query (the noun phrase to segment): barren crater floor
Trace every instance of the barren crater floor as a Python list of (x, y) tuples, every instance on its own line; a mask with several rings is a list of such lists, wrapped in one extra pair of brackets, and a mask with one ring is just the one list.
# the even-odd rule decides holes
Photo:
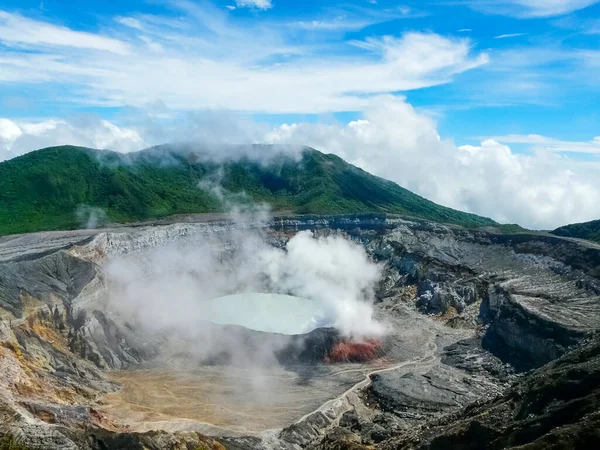
[(368, 372), (386, 366), (382, 364), (363, 365), (349, 365), (301, 367), (290, 368), (272, 367), (262, 370), (222, 366), (205, 366), (192, 371), (169, 370), (155, 368), (110, 372), (110, 378), (122, 384), (122, 389), (103, 398), (103, 412), (112, 416), (121, 423), (128, 425), (135, 431), (162, 430), (193, 430), (207, 433), (216, 432), (220, 434), (254, 433), (288, 426), (363, 380)]
[[(0, 238), (0, 433), (0, 439), (10, 439), (32, 450), (77, 450), (195, 448), (227, 448), (232, 450), (369, 449), (510, 448), (546, 438), (530, 448), (551, 448), (547, 443), (566, 442), (561, 448), (598, 448), (598, 327), (600, 323), (600, 252), (597, 245), (538, 233), (505, 234), (497, 230), (467, 229), (392, 217), (280, 217), (266, 228), (267, 244), (279, 249), (300, 230), (311, 229), (318, 236), (342, 235), (362, 242), (369, 256), (382, 265), (373, 316), (389, 330), (377, 356), (386, 360), (365, 364), (324, 364), (349, 358), (334, 358), (339, 342), (328, 326), (307, 332), (309, 347), (295, 348), (297, 333), (322, 325), (320, 310), (299, 299), (295, 306), (279, 309), (277, 315), (257, 313), (283, 307), (276, 296), (238, 309), (235, 296), (212, 318), (213, 328), (191, 314), (189, 320), (200, 333), (156, 333), (154, 321), (148, 329), (139, 326), (112, 301), (115, 285), (105, 263), (121, 258), (143, 258), (155, 248), (214, 239), (219, 261), (232, 262), (240, 248), (225, 239), (241, 227), (226, 221), (179, 223), (104, 230), (44, 233)], [(157, 309), (163, 316), (173, 309), (175, 294), (165, 289), (167, 301)], [(214, 353), (199, 336), (206, 336), (220, 345)], [(253, 358), (264, 354), (263, 346), (276, 351), (271, 358)], [(268, 291), (269, 286), (253, 285), (247, 289)], [(244, 365), (249, 360), (260, 364), (260, 368)]]

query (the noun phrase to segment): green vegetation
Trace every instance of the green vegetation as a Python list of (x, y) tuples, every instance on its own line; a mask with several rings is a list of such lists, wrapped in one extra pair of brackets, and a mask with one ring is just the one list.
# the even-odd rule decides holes
[(560, 227), (553, 231), (552, 233), (560, 236), (577, 238), (600, 242), (600, 220), (595, 220), (589, 222), (573, 224)]
[(223, 211), (224, 207), (213, 191), (198, 187), (214, 179), (229, 193), (245, 192), (247, 201), (269, 203), (274, 211), (292, 211), (299, 214), (388, 213), (467, 226), (496, 225), (492, 220), (441, 206), (416, 195), (392, 182), (373, 176), (333, 155), (328, 155), (306, 148), (299, 162), (282, 155), (263, 164), (245, 159), (217, 164), (188, 149), (175, 151), (173, 147), (162, 146), (127, 155), (78, 147), (64, 146), (38, 150), (0, 164), (0, 235), (47, 230), (79, 228), (86, 219), (78, 216), (78, 209), (85, 216), (96, 208), (101, 208), (100, 220), (116, 223), (123, 223), (167, 217), (171, 215)]
[(531, 231), (525, 228), (524, 228), (517, 224), (499, 224), (494, 227), (503, 233), (508, 234), (513, 234), (525, 232), (529, 232)]

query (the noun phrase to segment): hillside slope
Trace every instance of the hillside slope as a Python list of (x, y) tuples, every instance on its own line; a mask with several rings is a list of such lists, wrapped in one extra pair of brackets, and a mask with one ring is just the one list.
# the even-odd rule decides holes
[(572, 224), (560, 227), (551, 232), (554, 234), (560, 236), (577, 238), (600, 242), (600, 220), (594, 220), (594, 221)]
[(176, 151), (170, 146), (162, 146), (127, 155), (72, 146), (62, 146), (38, 150), (0, 164), (0, 235), (47, 230), (79, 228), (89, 218), (90, 207), (101, 209), (96, 221), (124, 223), (163, 217), (175, 214), (213, 212), (223, 211), (224, 206), (213, 190), (198, 187), (218, 183), (228, 194), (244, 192), (246, 201), (269, 203), (273, 210), (288, 210), (300, 214), (327, 214), (385, 212), (467, 226), (495, 225), (493, 220), (441, 206), (412, 193), (394, 183), (374, 176), (347, 163), (338, 157), (307, 148), (299, 161), (282, 155), (262, 164), (248, 159), (216, 163), (189, 149)]

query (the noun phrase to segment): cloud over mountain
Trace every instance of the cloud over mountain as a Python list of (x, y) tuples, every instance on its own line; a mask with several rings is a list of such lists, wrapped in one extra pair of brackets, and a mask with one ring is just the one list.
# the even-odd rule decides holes
[[(590, 220), (600, 216), (600, 180), (597, 176), (599, 164), (563, 155), (593, 149), (595, 140), (589, 143), (565, 142), (543, 137), (499, 137), (483, 139), (479, 145), (458, 145), (440, 137), (435, 120), (426, 114), (418, 112), (406, 101), (392, 97), (382, 97), (370, 100), (362, 119), (339, 124), (292, 123), (274, 127), (252, 121), (234, 114), (210, 112), (188, 116), (186, 120), (141, 122), (135, 127), (119, 127), (107, 121), (86, 117), (73, 122), (61, 121), (48, 121), (36, 123), (17, 123), (4, 119), (0, 123), (0, 155), (5, 159), (40, 147), (69, 143), (128, 152), (159, 143), (185, 140), (204, 143), (222, 153), (229, 144), (244, 143), (266, 143), (283, 145), (287, 151), (296, 152), (306, 145), (334, 154), (374, 174), (387, 178), (416, 193), (443, 205), (493, 218), (501, 222), (517, 223), (534, 228), (554, 228), (569, 222)], [(531, 153), (517, 153), (502, 143), (523, 142), (547, 143), (546, 147), (533, 144)]]

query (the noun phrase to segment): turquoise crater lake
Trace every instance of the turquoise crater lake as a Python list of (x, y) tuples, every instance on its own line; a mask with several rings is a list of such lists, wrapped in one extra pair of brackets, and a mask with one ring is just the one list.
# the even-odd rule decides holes
[(202, 307), (204, 320), (223, 325), (237, 325), (258, 331), (291, 335), (308, 333), (316, 328), (333, 325), (327, 317), (326, 310), (320, 302), (304, 298), (281, 294), (263, 293), (242, 293), (216, 298), (202, 303)]

